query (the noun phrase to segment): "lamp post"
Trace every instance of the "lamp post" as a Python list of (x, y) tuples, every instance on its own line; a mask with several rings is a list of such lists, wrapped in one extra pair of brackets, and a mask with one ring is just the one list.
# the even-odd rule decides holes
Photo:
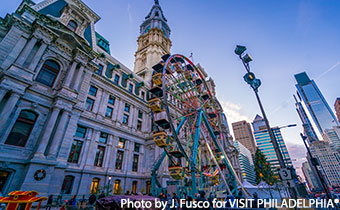
[[(245, 46), (237, 45), (235, 51), (233, 52), (238, 55), (244, 66), (247, 72), (243, 77), (246, 83), (250, 85), (254, 92), (257, 100), (266, 125), (266, 127), (270, 136), (271, 141), (273, 145), (276, 155), (278, 159), (279, 163), (281, 169), (286, 169), (286, 165), (278, 144), (274, 135), (273, 131), (270, 126), (265, 112), (261, 101), (258, 92), (258, 88), (260, 87), (261, 83), (260, 79), (256, 78), (254, 73), (250, 71), (250, 67), (249, 64), (252, 60), (251, 56), (249, 54), (243, 55), (247, 48)], [(289, 186), (291, 196), (296, 199), (296, 194)]]
[(110, 192), (111, 186), (111, 182), (112, 176), (109, 176), (108, 179), (109, 179), (108, 184), (106, 191), (108, 192), (106, 192), (107, 196), (106, 194), (107, 197)]

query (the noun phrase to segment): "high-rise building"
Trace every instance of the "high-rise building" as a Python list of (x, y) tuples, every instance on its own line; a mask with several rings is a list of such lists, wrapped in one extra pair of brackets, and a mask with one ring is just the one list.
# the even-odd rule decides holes
[(235, 140), (234, 143), (235, 148), (236, 148), (239, 153), (239, 157), (240, 167), (241, 167), (243, 180), (247, 180), (249, 182), (253, 184), (256, 184), (256, 176), (254, 164), (253, 160), (252, 155), (248, 148), (247, 148), (240, 142)]
[(310, 150), (313, 157), (318, 159), (318, 160), (320, 164), (318, 167), (321, 173), (322, 173), (326, 180), (328, 186), (334, 188), (340, 188), (340, 166), (339, 162), (340, 158), (339, 153), (331, 149), (329, 142), (325, 141), (314, 141), (310, 146)]
[(308, 187), (310, 191), (317, 191), (321, 189), (318, 184), (317, 179), (314, 174), (308, 162), (307, 161), (302, 163), (302, 171), (305, 177), (305, 179), (307, 183)]
[(325, 129), (322, 135), (322, 136), (324, 140), (329, 142), (332, 149), (336, 151), (340, 151), (340, 126), (335, 126), (331, 129)]
[(238, 141), (248, 149), (251, 153), (253, 155), (255, 154), (256, 148), (252, 130), (250, 124), (246, 121), (245, 120), (241, 121), (232, 123), (232, 125), (235, 141)]
[[(257, 115), (256, 116), (252, 123), (256, 144), (257, 146), (266, 157), (271, 166), (274, 171), (280, 166), (273, 144), (272, 144), (270, 136), (266, 127), (264, 119), (261, 116)], [(287, 148), (284, 141), (279, 127), (275, 127), (271, 128), (273, 132), (284, 160), (287, 167), (288, 166), (292, 166), (292, 162), (289, 155)]]
[(305, 71), (304, 72), (294, 75), (297, 82), (296, 86), (297, 90), (297, 94), (303, 108), (314, 130), (319, 139), (322, 139), (322, 134), (325, 129), (329, 129), (334, 126), (338, 126), (339, 124), (333, 112), (326, 101), (318, 87), (314, 81), (309, 78)]
[(336, 113), (336, 115), (339, 123), (340, 121), (340, 98), (337, 98), (334, 105)]
[(308, 143), (311, 143), (315, 141), (319, 141), (319, 139), (315, 132), (313, 128), (310, 120), (309, 119), (301, 102), (299, 102), (295, 96), (294, 94), (294, 98), (296, 102), (296, 109), (299, 116), (302, 122), (303, 130), (305, 136), (307, 137)]

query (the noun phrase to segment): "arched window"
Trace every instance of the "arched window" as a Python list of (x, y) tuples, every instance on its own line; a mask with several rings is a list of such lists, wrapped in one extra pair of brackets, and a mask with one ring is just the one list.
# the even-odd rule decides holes
[(43, 65), (36, 79), (36, 81), (37, 81), (50, 87), (52, 87), (58, 74), (60, 70), (60, 67), (58, 63), (52, 60), (47, 60)]
[(100, 181), (100, 179), (98, 178), (93, 178), (91, 185), (90, 192), (90, 194), (95, 194), (97, 193)]
[(65, 176), (62, 186), (61, 190), (61, 194), (71, 194), (74, 180), (74, 176), (68, 175), (66, 176)]
[(16, 121), (5, 143), (6, 144), (17, 146), (21, 146), (24, 147), (26, 143), (32, 129), (36, 121), (38, 115), (31, 111), (27, 110), (24, 110), (20, 112), (19, 116)]
[(70, 20), (68, 24), (69, 29), (70, 29), (75, 32), (77, 28), (77, 24), (74, 20)]

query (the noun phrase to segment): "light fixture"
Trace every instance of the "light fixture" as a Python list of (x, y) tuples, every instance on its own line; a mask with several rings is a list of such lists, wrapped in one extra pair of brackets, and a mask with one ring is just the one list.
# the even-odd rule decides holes
[(242, 58), (245, 63), (248, 63), (253, 60), (250, 56), (251, 55), (247, 54)]
[(239, 56), (243, 54), (246, 49), (246, 47), (245, 46), (237, 45), (234, 52), (235, 52), (235, 54), (239, 55)]
[(109, 180), (113, 179), (111, 178), (113, 177), (109, 176)]

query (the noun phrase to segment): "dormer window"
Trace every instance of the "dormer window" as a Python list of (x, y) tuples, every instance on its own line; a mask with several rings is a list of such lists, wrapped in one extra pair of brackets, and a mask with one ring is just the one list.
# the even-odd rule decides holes
[(74, 20), (70, 20), (68, 24), (68, 28), (74, 32), (75, 32), (77, 28), (77, 24)]

